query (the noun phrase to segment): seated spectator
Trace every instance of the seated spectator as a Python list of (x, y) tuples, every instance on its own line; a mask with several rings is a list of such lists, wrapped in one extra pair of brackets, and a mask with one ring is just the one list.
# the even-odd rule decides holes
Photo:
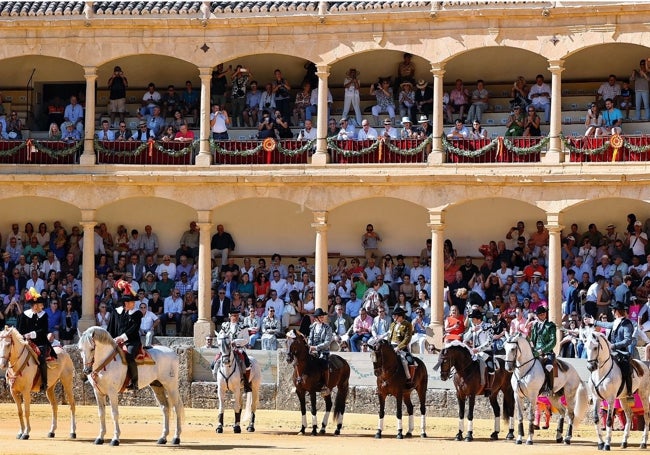
[(199, 92), (193, 89), (191, 81), (187, 80), (185, 84), (187, 88), (182, 92), (181, 99), (181, 111), (183, 116), (188, 115), (192, 115), (193, 119), (193, 124), (197, 124), (199, 105)]
[(141, 117), (152, 115), (154, 107), (159, 106), (161, 99), (160, 93), (156, 91), (155, 83), (150, 82), (146, 91), (142, 98), (141, 103), (142, 106), (138, 113), (138, 117), (143, 118)]
[(633, 108), (632, 98), (634, 95), (634, 91), (630, 87), (630, 83), (627, 81), (623, 81), (622, 85), (621, 92), (619, 99), (619, 108), (625, 111), (625, 119), (629, 119), (629, 113), (632, 106)]
[(165, 129), (161, 137), (162, 142), (167, 142), (175, 140), (177, 131), (176, 131), (175, 127), (171, 124), (165, 128)]
[(456, 139), (454, 140), (463, 139), (467, 139), (471, 133), (469, 131), (464, 125), (462, 118), (458, 118), (455, 122), (455, 127), (451, 128), (447, 136), (448, 139)]
[(174, 85), (169, 85), (166, 93), (161, 97), (162, 111), (162, 116), (167, 117), (172, 116), (176, 110), (180, 109), (181, 101), (180, 96), (176, 93)]
[(530, 106), (526, 109), (528, 114), (525, 118), (524, 123), (524, 128), (522, 136), (527, 137), (537, 137), (541, 136), (541, 131), (540, 127), (541, 121), (540, 117), (537, 115), (536, 110)]
[(530, 89), (527, 84), (525, 79), (523, 76), (519, 76), (516, 81), (515, 81), (511, 90), (511, 96), (510, 107), (512, 110), (516, 106), (526, 109), (529, 104), (528, 96)]
[[(173, 126), (175, 131), (178, 131), (182, 125), (187, 125), (187, 123), (183, 117), (183, 116), (180, 110), (176, 110), (173, 115), (172, 122), (168, 123), (167, 127), (171, 125), (172, 126)], [(165, 128), (166, 132), (167, 128)]]
[(133, 132), (129, 129), (127, 127), (125, 122), (121, 121), (119, 124), (118, 130), (114, 133), (115, 139), (117, 141), (125, 141), (130, 140), (133, 136)]
[(110, 129), (110, 125), (109, 121), (105, 119), (105, 120), (102, 121), (101, 126), (101, 130), (100, 130), (96, 133), (99, 141), (114, 141), (115, 137), (114, 132)]
[(155, 138), (161, 137), (165, 127), (165, 120), (162, 114), (161, 109), (158, 105), (153, 108), (153, 114), (147, 117), (147, 125), (150, 130)]
[(361, 129), (357, 134), (357, 140), (375, 140), (378, 138), (378, 134), (376, 130), (370, 126), (368, 119), (363, 119), (361, 125), (362, 125)]
[(258, 136), (257, 134), (258, 139), (263, 139), (271, 137), (275, 137), (274, 129), (273, 127), (273, 123), (271, 120), (269, 111), (264, 110), (262, 113), (262, 116), (259, 123), (257, 127), (258, 131)]
[(79, 131), (75, 127), (73, 123), (68, 122), (66, 125), (65, 130), (62, 135), (61, 140), (67, 143), (74, 143), (81, 140), (81, 135)]
[(550, 120), (551, 94), (551, 89), (549, 85), (545, 83), (543, 75), (539, 74), (536, 77), (536, 82), (531, 89), (529, 93), (529, 98), (533, 107), (537, 110), (544, 110), (545, 114), (545, 118), (544, 120), (547, 124)]
[(289, 122), (288, 119), (283, 118), (281, 111), (276, 109), (275, 114), (275, 120), (273, 124), (273, 127), (275, 131), (275, 136), (281, 139), (292, 139), (294, 136), (292, 131), (289, 126)]
[(344, 310), (343, 304), (337, 302), (334, 307), (334, 315), (330, 317), (330, 325), (332, 329), (332, 340), (342, 345), (349, 343), (349, 337), (353, 327), (354, 320)]
[(415, 99), (415, 93), (413, 90), (413, 83), (409, 81), (405, 81), (400, 84), (400, 91), (398, 95), (400, 117), (407, 117), (413, 120), (415, 119), (416, 110)]
[(131, 136), (131, 140), (134, 141), (146, 142), (150, 139), (155, 139), (154, 133), (147, 127), (147, 123), (145, 121), (141, 121), (138, 125), (138, 130), (134, 131), (133, 135)]
[(168, 297), (164, 301), (163, 313), (160, 317), (163, 332), (168, 322), (174, 321), (176, 325), (176, 334), (181, 335), (181, 329), (183, 305), (183, 299), (181, 298), (179, 290), (173, 289)]
[(175, 141), (186, 142), (190, 142), (194, 141), (195, 137), (193, 131), (189, 130), (187, 124), (182, 124), (184, 125), (181, 125), (180, 129), (176, 134), (174, 138)]
[(84, 129), (84, 111), (82, 106), (78, 104), (77, 97), (73, 95), (70, 98), (70, 104), (66, 106), (64, 113), (64, 121), (73, 124), (74, 128), (81, 134)]
[(488, 133), (486, 129), (482, 127), (480, 121), (478, 120), (474, 120), (472, 124), (472, 128), (469, 132), (469, 138), (477, 140), (478, 139), (487, 139), (488, 137)]
[(355, 126), (351, 125), (347, 117), (342, 117), (339, 123), (341, 128), (337, 134), (337, 140), (354, 140), (356, 137), (355, 130)]
[(418, 114), (423, 115), (427, 115), (433, 111), (433, 89), (429, 85), (424, 79), (420, 79), (416, 84), (415, 97), (416, 106)]
[(621, 94), (621, 86), (617, 82), (616, 76), (613, 74), (609, 74), (607, 82), (602, 83), (596, 93), (595, 101), (601, 109), (605, 106), (605, 100), (611, 99), (615, 106), (618, 104), (618, 100)]
[(411, 323), (413, 327), (413, 333), (409, 347), (412, 353), (416, 351), (412, 348), (417, 345), (419, 354), (423, 354), (428, 353), (426, 345), (427, 344), (426, 337), (426, 330), (430, 323), (429, 319), (425, 314), (425, 310), (421, 308), (417, 308), (414, 312), (414, 315)]
[(585, 127), (586, 125), (587, 129), (584, 135), (586, 137), (599, 137), (603, 135), (602, 127), (604, 122), (600, 109), (596, 103), (592, 103), (586, 114)]
[[(310, 101), (310, 105), (305, 110), (305, 120), (311, 120), (312, 117), (317, 114), (318, 96), (318, 88), (314, 88), (311, 92)], [(333, 104), (333, 98), (331, 93), (328, 88), (327, 95), (327, 102), (328, 106), (327, 111), (327, 116), (329, 117), (331, 109), (331, 105)]]
[(352, 352), (360, 352), (360, 346), (363, 346), (371, 338), (371, 328), (373, 323), (373, 319), (367, 312), (365, 308), (361, 308), (358, 316), (354, 320), (352, 334), (349, 339), (349, 347)]
[(410, 118), (406, 116), (402, 118), (402, 123), (403, 127), (400, 133), (400, 139), (413, 139), (417, 138), (418, 134), (412, 127), (412, 122)]
[(188, 337), (193, 336), (193, 327), (198, 318), (198, 308), (196, 300), (196, 295), (191, 290), (184, 295), (181, 317), (181, 327), (180, 336), (184, 336)]
[(397, 139), (398, 135), (397, 129), (392, 126), (392, 119), (387, 118), (383, 120), (384, 129), (381, 134), (381, 136), (385, 139)]
[(250, 81), (250, 88), (246, 94), (246, 105), (242, 113), (242, 116), (245, 124), (249, 127), (253, 127), (257, 125), (258, 119), (258, 115), (260, 108), (261, 92), (257, 89), (258, 85), (257, 81)]
[(310, 108), (311, 102), (311, 84), (308, 82), (304, 82), (303, 86), (303, 90), (297, 93), (294, 104), (293, 114), (293, 118), (292, 120), (294, 125), (303, 125), (306, 118), (306, 111)]
[(467, 120), (470, 124), (473, 120), (477, 120), (481, 121), (482, 117), (482, 113), (486, 111), (489, 107), (488, 103), (489, 97), (489, 92), (485, 89), (483, 80), (477, 80), (477, 88), (472, 92), (471, 99), (471, 105), (469, 108)]
[(419, 139), (425, 139), (429, 137), (432, 133), (432, 128), (430, 124), (426, 115), (420, 115), (418, 122), (418, 126), (417, 137)]
[(390, 86), (390, 78), (380, 78), (378, 82), (370, 86), (370, 95), (376, 97), (377, 104), (372, 107), (371, 111), (376, 125), (379, 125), (379, 114), (386, 113), (390, 116), (391, 124), (394, 120), (395, 114), (395, 108), (393, 98), (393, 90)]
[(306, 140), (304, 141), (312, 140), (317, 138), (317, 129), (313, 127), (311, 118), (307, 120), (305, 120), (303, 129), (301, 129), (298, 135), (298, 140)]
[(520, 106), (515, 106), (513, 112), (509, 116), (506, 125), (506, 131), (504, 135), (506, 137), (521, 137), (524, 131), (524, 127), (525, 119), (524, 115)]
[(262, 350), (277, 350), (277, 338), (282, 332), (282, 328), (280, 320), (276, 317), (274, 308), (269, 308), (266, 315), (263, 319), (261, 325), (261, 331), (262, 335), (261, 338)]
[(455, 88), (449, 93), (449, 102), (446, 110), (448, 123), (451, 123), (453, 119), (453, 114), (457, 112), (459, 113), (459, 119), (464, 122), (465, 112), (468, 107), (470, 95), (468, 90), (465, 88), (461, 79), (457, 79), (455, 83)]
[(604, 135), (608, 135), (621, 134), (623, 129), (621, 127), (623, 119), (623, 116), (620, 110), (614, 107), (614, 103), (613, 100), (609, 98), (605, 100), (605, 110), (603, 113), (604, 124), (602, 130)]
[[(53, 123), (50, 124), (48, 134), (48, 139), (50, 140), (54, 140), (56, 141), (61, 140), (62, 134), (61, 130), (57, 124), (53, 122)], [(3, 138), (7, 139), (8, 137), (9, 136), (5, 137), (5, 132), (3, 132)]]

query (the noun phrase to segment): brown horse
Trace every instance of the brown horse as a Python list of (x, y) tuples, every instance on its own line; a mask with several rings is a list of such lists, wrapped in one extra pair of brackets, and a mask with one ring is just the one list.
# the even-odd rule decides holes
[(401, 360), (388, 340), (382, 339), (375, 342), (370, 342), (368, 345), (372, 351), (371, 356), (373, 362), (374, 372), (377, 379), (377, 386), (379, 402), (379, 422), (375, 438), (382, 438), (383, 422), (385, 411), (385, 402), (388, 395), (394, 396), (396, 400), (397, 434), (397, 439), (402, 439), (402, 402), (405, 402), (409, 418), (409, 427), (405, 437), (412, 437), (414, 425), (413, 406), (411, 399), (411, 393), (414, 388), (417, 393), (420, 405), (421, 421), (421, 437), (426, 439), (426, 395), (428, 383), (428, 374), (424, 362), (418, 358), (414, 357), (417, 364), (413, 380), (414, 387), (407, 387), (407, 379)]
[[(466, 345), (457, 341), (448, 344), (440, 353), (438, 362), (434, 369), (440, 368), (441, 380), (446, 381), (453, 375), (453, 381), (456, 389), (459, 408), (459, 430), (455, 438), (456, 442), (463, 439), (464, 418), (466, 401), (469, 397), (468, 422), (468, 430), (464, 441), (473, 441), (473, 415), (476, 395), (485, 393), (486, 385), (481, 384), (479, 362), (474, 360), (472, 354)], [(499, 365), (493, 376), (489, 398), (495, 416), (494, 431), (489, 438), (497, 441), (500, 428), (500, 417), (501, 411), (498, 400), (498, 392), (503, 391), (503, 419), (509, 421), (509, 431), (505, 439), (510, 440), (514, 439), (514, 431), (513, 422), (515, 401), (511, 381), (512, 373), (506, 371), (504, 360), (495, 358)]]
[[(317, 435), (316, 403), (316, 394), (320, 392), (323, 386), (323, 373), (324, 369), (320, 360), (309, 352), (309, 346), (305, 337), (302, 333), (292, 330), (287, 335), (287, 362), (294, 365), (293, 381), (300, 404), (302, 419), (300, 434), (304, 434), (307, 426), (306, 409), (306, 399), (305, 394), (309, 393), (311, 406), (312, 422), (312, 435)], [(334, 419), (338, 422), (334, 434), (339, 436), (341, 429), (349, 388), (350, 366), (344, 359), (336, 355), (331, 355), (328, 361), (330, 372), (328, 381), (326, 385), (330, 390), (337, 389), (334, 407)], [(321, 428), (319, 433), (324, 435), (332, 407), (332, 397), (329, 393), (323, 397), (326, 405)]]

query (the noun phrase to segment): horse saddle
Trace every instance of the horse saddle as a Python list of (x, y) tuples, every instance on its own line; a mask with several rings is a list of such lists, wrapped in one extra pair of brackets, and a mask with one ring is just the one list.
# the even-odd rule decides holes
[[(149, 351), (144, 349), (141, 344), (135, 357), (135, 361), (136, 365), (155, 365), (155, 361), (150, 354)], [(128, 353), (126, 346), (122, 345), (118, 351), (120, 355), (123, 366), (128, 364), (126, 357)]]
[[(38, 363), (41, 352), (40, 348), (36, 345), (33, 341), (29, 340), (28, 345), (30, 349), (30, 353), (33, 359), (34, 358)], [(50, 362), (58, 360), (56, 359), (58, 358), (52, 356), (51, 354), (54, 349), (55, 348), (50, 348), (47, 352), (45, 358), (46, 362)]]
[(336, 355), (333, 355), (329, 356), (328, 362), (330, 370), (335, 370), (339, 369), (343, 366), (343, 362), (342, 358)]

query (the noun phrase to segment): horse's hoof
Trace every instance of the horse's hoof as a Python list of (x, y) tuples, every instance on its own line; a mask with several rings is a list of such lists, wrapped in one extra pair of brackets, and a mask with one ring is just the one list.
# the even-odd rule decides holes
[(255, 432), (255, 430), (254, 426), (250, 425), (247, 428), (247, 432)]
[(375, 439), (381, 439), (382, 437), (382, 432), (379, 430), (378, 430), (375, 435)]
[(29, 434), (24, 434), (21, 436), (21, 440), (28, 440), (30, 436)]
[(520, 445), (522, 444), (522, 441), (521, 440), (517, 440), (516, 439), (515, 444)]
[(76, 433), (70, 433), (70, 438), (72, 439), (76, 439), (77, 436)]
[(97, 445), (102, 445), (104, 444), (104, 440), (101, 438), (97, 438), (94, 440), (94, 444)]
[(621, 448), (626, 449), (628, 446), (627, 442), (622, 442), (620, 446)]
[(567, 445), (571, 445), (571, 440), (569, 439), (564, 439), (564, 444)]
[(610, 449), (611, 449), (609, 444), (605, 444), (604, 449), (606, 451), (610, 451)]
[(53, 432), (49, 432), (47, 436), (49, 438), (53, 438), (55, 437), (55, 433)]
[(426, 432), (422, 432), (424, 433), (421, 433), (420, 437), (423, 438), (427, 438), (427, 436)]
[(526, 443), (526, 445), (533, 445), (533, 441), (531, 440), (527, 440)]
[(223, 428), (222, 426), (218, 426), (215, 431), (216, 431), (217, 434), (219, 434), (223, 433)]
[(398, 432), (396, 436), (396, 439), (401, 439), (399, 440), (403, 439), (403, 434)]
[(412, 438), (412, 434), (411, 432), (407, 432), (405, 435), (405, 438)]
[(334, 435), (336, 435), (336, 436), (340, 435), (341, 432), (339, 428), (338, 428), (334, 431)]
[(556, 437), (556, 443), (561, 443), (563, 440), (564, 439), (560, 436), (558, 437)]
[(305, 435), (306, 430), (305, 426), (302, 426), (298, 434), (301, 435)]
[(494, 441), (494, 440), (498, 440), (498, 434), (500, 434), (496, 431), (495, 431), (490, 435), (490, 439)]
[(506, 436), (506, 440), (513, 440), (515, 439), (514, 432), (513, 430), (510, 430)]
[(117, 440), (113, 439), (109, 444), (111, 446), (119, 446), (120, 444), (119, 440)]
[(601, 442), (600, 444), (599, 442), (597, 446), (598, 450), (603, 450), (604, 448), (604, 443)]
[(241, 432), (241, 427), (239, 425), (235, 425), (233, 428), (234, 433), (236, 434), (240, 434)]
[(455, 441), (461, 441), (462, 439), (462, 431), (459, 430), (455, 437)]
[(175, 445), (179, 445), (180, 443), (181, 442), (179, 437), (175, 437), (172, 441), (172, 444)]
[(647, 447), (646, 443), (641, 443), (640, 445), (640, 449), (646, 449)]
[(165, 445), (167, 442), (166, 438), (161, 437), (157, 442), (158, 445)]
[(326, 433), (326, 432), (325, 428), (321, 428), (319, 431), (320, 436), (321, 435), (325, 435)]
[(317, 426), (314, 425), (312, 429), (311, 434), (313, 436), (317, 436), (318, 432), (317, 430)]
[(467, 435), (464, 439), (465, 442), (472, 442), (473, 440), (473, 436), (471, 435)]

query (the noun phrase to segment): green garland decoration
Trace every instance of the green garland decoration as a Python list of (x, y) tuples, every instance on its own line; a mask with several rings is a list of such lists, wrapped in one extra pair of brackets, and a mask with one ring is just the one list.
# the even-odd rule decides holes
[(210, 149), (222, 155), (231, 156), (251, 156), (256, 154), (263, 150), (263, 145), (261, 141), (254, 149), (234, 150), (227, 150), (219, 146), (214, 139), (210, 138), (209, 141)]
[[(95, 137), (94, 142), (95, 149), (103, 153), (110, 154), (120, 157), (135, 157), (139, 155), (148, 148), (148, 142), (143, 142), (133, 150), (125, 150), (119, 151), (104, 147), (100, 141)], [(186, 155), (193, 152), (198, 141), (193, 141), (186, 147), (179, 150), (169, 149), (163, 146), (164, 143), (154, 142), (154, 147), (160, 152), (172, 157), (178, 157)]]
[(277, 141), (277, 150), (282, 154), (288, 156), (296, 156), (304, 154), (312, 150), (316, 143), (316, 139), (312, 139), (307, 141), (303, 146), (297, 149), (293, 150), (284, 148), (281, 141)]
[(385, 146), (389, 149), (390, 152), (400, 155), (406, 156), (410, 156), (417, 155), (423, 152), (432, 141), (432, 136), (430, 135), (421, 143), (415, 147), (411, 149), (401, 149), (396, 146), (389, 141), (385, 142)]
[(17, 145), (7, 150), (0, 150), (0, 157), (7, 157), (15, 155), (18, 151), (26, 146), (26, 142), (22, 142)]
[(510, 152), (512, 152), (518, 155), (524, 155), (540, 153), (548, 144), (550, 140), (549, 136), (544, 136), (537, 144), (530, 147), (519, 147), (515, 146), (513, 142), (509, 138), (503, 137), (503, 143), (506, 149)]
[(154, 143), (154, 147), (160, 152), (166, 155), (173, 157), (177, 157), (184, 156), (190, 153), (193, 153), (198, 142), (197, 140), (193, 140), (188, 146), (183, 148), (179, 150), (169, 149), (163, 146), (164, 143), (156, 142)]
[(582, 154), (589, 155), (594, 155), (601, 154), (608, 150), (611, 146), (608, 140), (604, 142), (602, 146), (594, 149), (590, 149), (576, 146), (572, 144), (571, 139), (564, 136), (565, 135), (560, 134), (560, 138), (563, 143), (568, 150), (572, 153)]
[(479, 149), (474, 151), (461, 149), (455, 146), (449, 141), (445, 135), (442, 135), (442, 141), (443, 145), (446, 151), (460, 156), (474, 158), (480, 156), (482, 156), (496, 148), (498, 144), (498, 139), (493, 139), (490, 143), (483, 147)]
[(638, 146), (631, 143), (625, 138), (623, 138), (624, 140), (623, 147), (625, 148), (629, 151), (633, 153), (639, 153), (637, 154), (645, 153), (649, 151), (650, 151), (650, 144), (649, 144), (645, 146)]
[(327, 143), (330, 150), (342, 155), (346, 157), (359, 156), (371, 153), (377, 150), (379, 146), (379, 140), (369, 146), (357, 151), (353, 150), (348, 150), (340, 148), (336, 143), (336, 138), (327, 138)]
[(68, 156), (76, 153), (80, 151), (83, 147), (83, 141), (79, 141), (70, 147), (60, 150), (56, 150), (48, 148), (45, 144), (39, 141), (33, 141), (35, 148), (39, 151), (45, 153), (52, 158), (56, 159)]

